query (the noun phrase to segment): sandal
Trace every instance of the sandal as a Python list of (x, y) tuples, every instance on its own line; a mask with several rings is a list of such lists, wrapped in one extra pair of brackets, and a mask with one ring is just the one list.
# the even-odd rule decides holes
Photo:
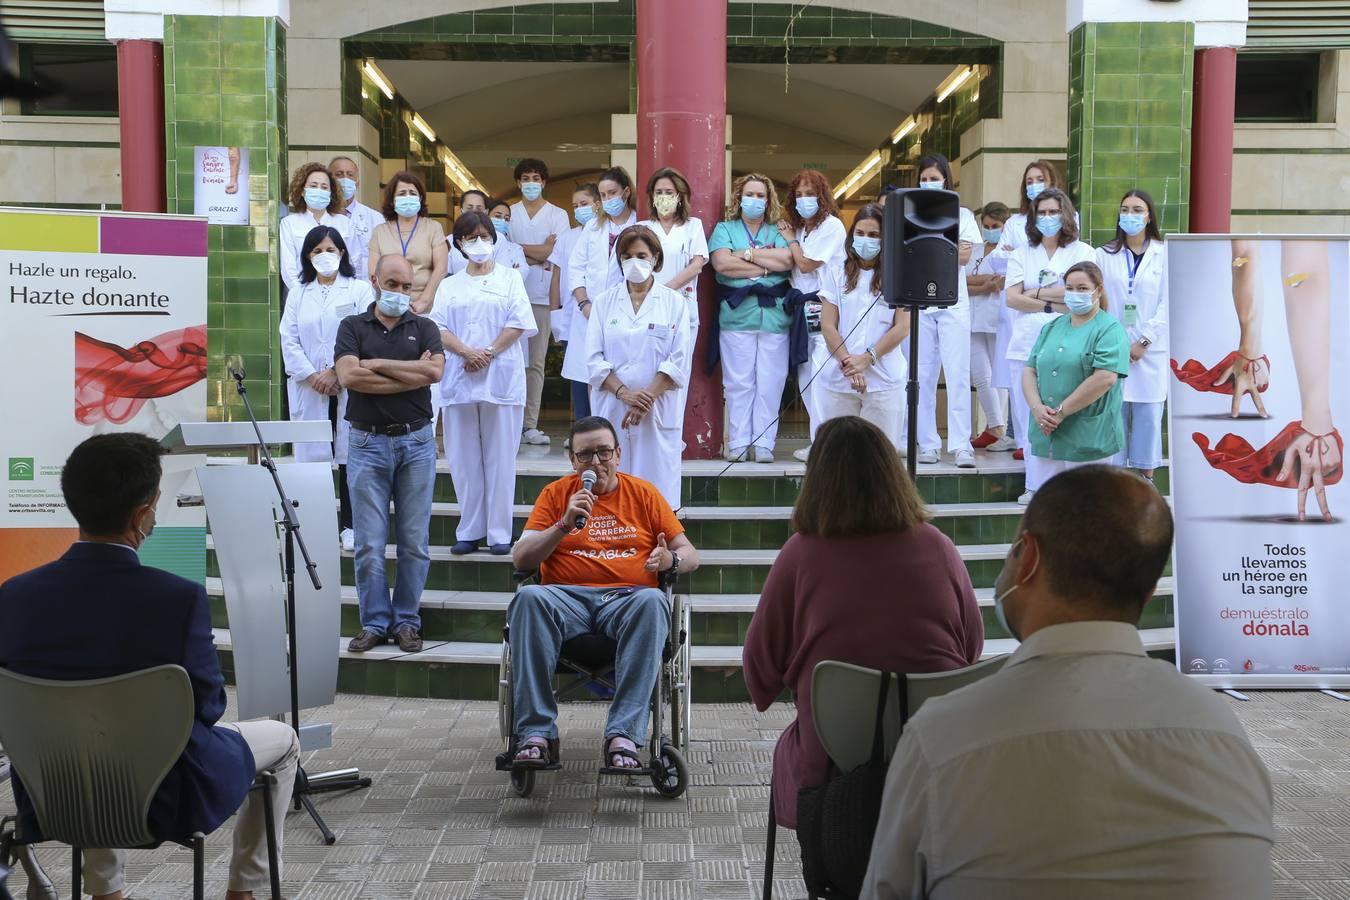
[[(624, 736), (616, 735), (606, 739), (602, 750), (602, 773), (641, 774), (646, 770), (636, 752), (625, 747), (614, 747), (615, 740)], [(613, 766), (614, 756), (626, 760), (631, 760), (637, 765), (631, 766)]]
[[(528, 738), (515, 749), (510, 758), (510, 768), (515, 769), (541, 769), (557, 763), (559, 755), (558, 742), (537, 736)], [(520, 755), (530, 750), (537, 750), (540, 755), (533, 757), (524, 757)]]

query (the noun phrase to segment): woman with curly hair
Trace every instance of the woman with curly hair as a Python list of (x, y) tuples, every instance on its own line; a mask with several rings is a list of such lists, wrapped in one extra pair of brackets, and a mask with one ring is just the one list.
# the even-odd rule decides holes
[(290, 213), (282, 220), (279, 237), (279, 267), (283, 283), (289, 294), (298, 288), (301, 269), (300, 252), (305, 239), (315, 227), (322, 225), (334, 228), (348, 244), (351, 240), (351, 219), (342, 214), (342, 195), (330, 170), (321, 163), (311, 162), (299, 167), (291, 180), (287, 200)]

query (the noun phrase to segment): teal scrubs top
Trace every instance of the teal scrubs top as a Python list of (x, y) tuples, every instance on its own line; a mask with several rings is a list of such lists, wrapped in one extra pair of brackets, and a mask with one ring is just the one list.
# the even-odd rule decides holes
[[(744, 301), (734, 310), (724, 303), (719, 306), (719, 328), (723, 331), (788, 334), (791, 322), (790, 316), (783, 310), (783, 302), (780, 298), (772, 308), (760, 306), (757, 298), (752, 296)], [(710, 255), (718, 249), (726, 249), (738, 258), (750, 246), (751, 236), (740, 218), (721, 222), (716, 225), (708, 242)], [(774, 286), (790, 278), (789, 272), (770, 272), (761, 278), (729, 278), (718, 273), (715, 277), (719, 284), (735, 288), (743, 287), (756, 282)], [(754, 237), (756, 248), (784, 248), (789, 247), (777, 227), (765, 220)]]
[(1025, 365), (1035, 371), (1042, 404), (1056, 408), (1096, 370), (1108, 370), (1120, 376), (1109, 390), (1087, 407), (1067, 416), (1051, 435), (1046, 436), (1031, 418), (1027, 424), (1032, 453), (1038, 457), (1077, 462), (1095, 461), (1111, 457), (1123, 450), (1125, 439), (1122, 412), (1122, 381), (1129, 373), (1129, 338), (1123, 326), (1104, 310), (1075, 328), (1069, 314), (1062, 315), (1044, 326)]

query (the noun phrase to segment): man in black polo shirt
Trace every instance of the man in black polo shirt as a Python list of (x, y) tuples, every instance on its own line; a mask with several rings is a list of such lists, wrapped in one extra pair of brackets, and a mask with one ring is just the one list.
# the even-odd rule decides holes
[[(403, 652), (421, 651), (420, 602), (429, 566), (429, 527), (437, 457), (429, 385), (440, 381), (445, 363), (438, 326), (409, 310), (413, 268), (403, 256), (385, 255), (379, 259), (372, 281), (378, 299), (364, 312), (343, 319), (335, 343), (335, 367), (340, 382), (349, 392), (346, 416), (351, 425), (347, 472), (355, 536), (355, 570), (362, 629), (349, 644), (349, 651), (363, 652), (385, 642), (392, 634)], [(386, 574), (385, 553), (391, 499), (396, 509), (397, 570), (392, 600)]]

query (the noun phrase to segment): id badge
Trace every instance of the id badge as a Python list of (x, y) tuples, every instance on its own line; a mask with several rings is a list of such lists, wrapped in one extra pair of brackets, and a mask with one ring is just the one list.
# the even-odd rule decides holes
[(1136, 325), (1138, 318), (1138, 309), (1137, 304), (1127, 303), (1124, 307), (1124, 320), (1123, 325), (1127, 327), (1132, 327)]
[(806, 325), (808, 334), (813, 335), (820, 334), (822, 330), (821, 325), (823, 303), (819, 302), (809, 302), (805, 304), (804, 311)]

